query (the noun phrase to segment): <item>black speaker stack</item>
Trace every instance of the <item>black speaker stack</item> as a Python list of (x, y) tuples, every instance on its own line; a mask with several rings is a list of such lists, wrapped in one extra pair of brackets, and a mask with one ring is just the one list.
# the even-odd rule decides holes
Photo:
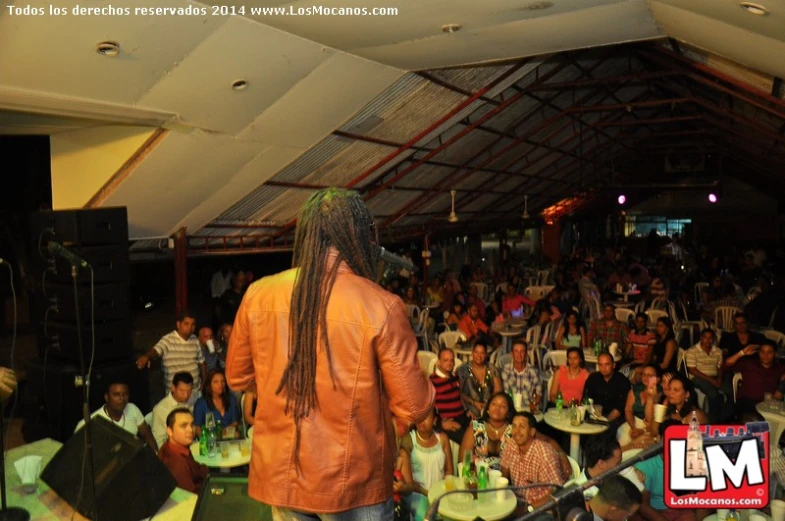
[[(47, 436), (63, 442), (69, 438), (81, 416), (83, 376), (80, 364), (80, 348), (86, 369), (91, 360), (93, 375), (89, 393), (90, 411), (103, 405), (106, 383), (101, 376), (130, 383), (131, 401), (144, 410), (149, 410), (148, 389), (145, 372), (138, 371), (133, 363), (132, 330), (130, 307), (128, 226), (126, 207), (35, 212), (31, 217), (31, 262), (34, 278), (39, 282), (33, 297), (33, 317), (38, 329), (37, 358), (29, 364), (27, 379), (27, 413), (23, 433), (27, 442)], [(60, 246), (83, 260), (91, 269), (55, 253)]]

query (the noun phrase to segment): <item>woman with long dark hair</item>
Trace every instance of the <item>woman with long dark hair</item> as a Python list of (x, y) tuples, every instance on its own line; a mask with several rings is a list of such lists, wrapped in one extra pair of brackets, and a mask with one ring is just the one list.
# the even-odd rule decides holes
[(671, 320), (666, 317), (660, 317), (657, 321), (655, 330), (656, 338), (656, 342), (653, 348), (653, 358), (659, 366), (662, 372), (676, 372), (677, 368), (678, 346), (676, 342)]
[(216, 369), (209, 372), (203, 386), (202, 395), (194, 405), (194, 423), (197, 427), (200, 435), (201, 428), (205, 426), (207, 414), (212, 413), (216, 425), (219, 420), (223, 428), (230, 427), (236, 427), (239, 423), (239, 411), (236, 399), (227, 386), (223, 370)]
[[(703, 425), (708, 423), (708, 415), (698, 407), (696, 389), (690, 379), (680, 373), (675, 373), (671, 378), (668, 387), (668, 391), (663, 402), (667, 407), (665, 419), (673, 419), (688, 425), (694, 413), (699, 423)], [(647, 401), (645, 407), (646, 424), (648, 425), (649, 432), (653, 435), (657, 434), (660, 422), (656, 422), (654, 418), (654, 405), (660, 403), (660, 396), (655, 396), (655, 399)]]

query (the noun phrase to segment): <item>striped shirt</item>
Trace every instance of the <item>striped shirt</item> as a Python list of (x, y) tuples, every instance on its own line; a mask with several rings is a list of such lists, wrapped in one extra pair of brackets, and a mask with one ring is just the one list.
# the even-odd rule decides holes
[(709, 354), (706, 353), (699, 343), (685, 352), (685, 358), (687, 367), (696, 369), (705, 375), (711, 377), (715, 377), (719, 375), (719, 369), (722, 364), (723, 358), (722, 352), (718, 347), (713, 345)]
[(461, 417), (465, 412), (460, 396), (460, 386), (458, 378), (453, 375), (446, 377), (442, 377), (434, 373), (430, 375), (430, 379), (435, 389), (435, 405), (441, 419)]
[(176, 330), (162, 337), (154, 347), (155, 351), (162, 357), (162, 364), (165, 388), (170, 390), (174, 376), (177, 372), (188, 372), (194, 377), (193, 389), (201, 389), (201, 377), (200, 366), (205, 360), (197, 338), (194, 334), (187, 340), (183, 340)]

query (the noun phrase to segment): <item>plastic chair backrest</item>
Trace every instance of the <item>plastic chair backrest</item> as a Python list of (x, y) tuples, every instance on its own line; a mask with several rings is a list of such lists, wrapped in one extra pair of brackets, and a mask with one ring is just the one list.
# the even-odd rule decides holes
[(459, 331), (447, 331), (439, 334), (439, 344), (449, 348), (454, 349), (459, 339), (464, 335)]
[(658, 309), (650, 309), (645, 312), (646, 316), (647, 315), (649, 323), (654, 324), (660, 318), (666, 318), (668, 315), (666, 311)]
[(766, 338), (776, 343), (778, 348), (782, 348), (785, 347), (785, 335), (781, 332), (771, 329), (760, 331)]
[(630, 309), (624, 308), (616, 308), (615, 313), (616, 319), (626, 325), (628, 325), (633, 319), (635, 315), (634, 311)]
[(733, 306), (719, 306), (714, 311), (714, 324), (716, 328), (722, 331), (733, 331), (733, 318), (735, 314), (741, 312), (740, 308)]
[(742, 380), (742, 373), (739, 372), (734, 374), (732, 382), (732, 386), (734, 402), (737, 400), (737, 394), (739, 385), (738, 385)]
[(426, 377), (430, 374), (429, 369), (431, 362), (435, 363), (438, 357), (435, 353), (428, 351), (421, 351), (423, 350), (417, 352), (418, 360), (420, 366), (424, 373)]

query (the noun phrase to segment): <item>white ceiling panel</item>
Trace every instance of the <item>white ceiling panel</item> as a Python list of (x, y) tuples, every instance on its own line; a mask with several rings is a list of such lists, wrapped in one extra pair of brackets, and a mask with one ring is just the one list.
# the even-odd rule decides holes
[[(166, 107), (179, 113), (183, 122), (202, 128), (235, 134), (250, 124), (256, 116), (269, 107), (335, 52), (320, 45), (240, 17), (232, 17), (210, 36), (140, 101), (144, 105), (156, 108)], [(231, 84), (238, 79), (247, 80), (247, 88), (237, 91), (232, 89)], [(249, 52), (250, 49), (263, 49), (263, 52)], [(184, 95), (183, 88), (188, 88), (188, 95)]]
[[(743, 65), (780, 77), (785, 77), (785, 35), (785, 21), (783, 17), (785, 9), (780, 5), (775, 14), (765, 17), (753, 17), (738, 7), (738, 19), (743, 17), (744, 25), (734, 17), (735, 24), (726, 23), (725, 8), (713, 10), (711, 17), (658, 1), (653, 1), (651, 7), (659, 22), (670, 36), (726, 57)], [(760, 22), (760, 30), (766, 29), (764, 34), (753, 32), (744, 27), (751, 23), (747, 18), (763, 18)], [(774, 22), (780, 38), (776, 39), (769, 36), (769, 22)], [(716, 2), (721, 5), (727, 2)]]
[[(251, 188), (259, 186), (272, 177), (289, 163), (305, 151), (305, 148), (297, 148), (280, 145), (269, 145), (260, 153), (233, 175), (222, 179), (219, 185), (215, 187), (215, 191), (184, 218), (175, 228), (186, 227), (190, 230), (198, 230), (220, 215), (225, 210), (247, 195)], [(228, 170), (229, 174), (235, 170)]]
[(400, 78), (405, 72), (344, 53), (334, 53), (307, 76), (297, 83), (283, 96), (260, 114), (249, 126), (239, 133), (237, 137), (261, 142), (283, 144), (296, 147), (309, 146), (342, 125), (349, 117), (361, 109), (369, 100), (374, 98)]
[[(70, 11), (67, 16), (17, 16), (9, 15), (4, 4), (0, 24), (0, 80), (3, 86), (21, 88), (106, 101), (133, 104), (152, 86), (224, 22), (221, 17), (201, 16), (74, 16), (70, 10), (85, 3), (66, 0), (55, 2), (32, 0), (23, 3), (48, 11), (50, 5)], [(122, 53), (114, 57), (103, 56), (94, 51), (97, 43), (108, 40), (118, 42)], [(193, 4), (184, 0), (170, 0), (166, 6), (187, 8)], [(89, 7), (108, 7), (102, 2), (98, 4), (90, 3)], [(143, 2), (129, 8), (148, 5)]]
[(467, 21), (467, 28), (452, 34), (437, 34), (429, 37), (366, 48), (354, 48), (349, 51), (376, 61), (411, 70), (426, 69), (544, 54), (567, 50), (663, 37), (644, 2), (630, 0), (585, 9), (581, 9), (558, 15), (526, 20), (514, 21), (475, 29)]
[(197, 131), (190, 134), (170, 132), (166, 137), (104, 201), (101, 206), (128, 206), (129, 238), (159, 237), (168, 235), (177, 230), (177, 224), (231, 180), (234, 174), (259, 153), (259, 144)]

